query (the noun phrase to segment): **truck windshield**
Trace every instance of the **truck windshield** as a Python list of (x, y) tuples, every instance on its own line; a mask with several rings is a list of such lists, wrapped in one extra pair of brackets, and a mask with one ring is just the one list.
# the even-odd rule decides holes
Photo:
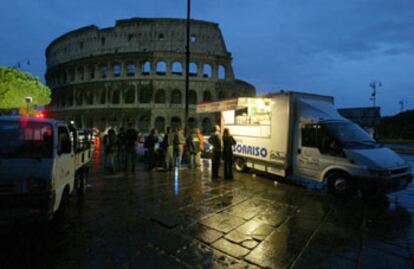
[(0, 158), (51, 158), (53, 150), (52, 128), (50, 124), (44, 123), (32, 122), (25, 120), (19, 121), (0, 121)]
[(349, 122), (337, 122), (333, 123), (325, 123), (323, 124), (344, 148), (373, 148), (381, 146), (375, 142), (376, 141), (367, 134), (369, 133), (366, 132), (356, 124)]

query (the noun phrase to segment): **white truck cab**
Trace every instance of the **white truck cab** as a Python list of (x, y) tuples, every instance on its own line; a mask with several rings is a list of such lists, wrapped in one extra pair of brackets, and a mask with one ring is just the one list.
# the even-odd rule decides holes
[(87, 164), (90, 159), (90, 152), (83, 152), (83, 163), (76, 160), (82, 157), (74, 151), (73, 143), (68, 126), (65, 122), (49, 119), (14, 116), (0, 116), (0, 221), (6, 222), (22, 218), (31, 218), (49, 221), (58, 210), (63, 209), (76, 185), (84, 187), (87, 173)]
[(388, 192), (397, 191), (406, 187), (412, 180), (411, 168), (400, 156), (391, 150), (379, 144), (367, 133), (356, 124), (342, 117), (334, 107), (334, 101), (332, 97), (296, 92), (282, 92), (271, 96), (250, 98), (234, 98), (220, 101), (197, 104), (197, 113), (221, 112), (221, 128), (228, 128), (237, 142), (234, 151), (236, 169), (243, 170), (251, 168), (290, 179), (304, 179), (322, 183), (327, 185), (330, 191), (338, 195), (346, 195), (358, 189), (368, 192)]

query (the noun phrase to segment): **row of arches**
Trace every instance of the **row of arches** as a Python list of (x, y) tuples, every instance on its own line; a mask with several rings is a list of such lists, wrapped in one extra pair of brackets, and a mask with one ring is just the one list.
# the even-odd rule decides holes
[[(118, 61), (111, 63), (104, 63), (84, 65), (76, 67), (71, 67), (50, 72), (46, 75), (47, 84), (53, 86), (69, 83), (110, 78), (125, 77), (156, 76), (171, 76), (179, 77), (185, 75), (185, 64), (178, 60), (168, 61), (162, 59), (155, 61), (146, 60), (139, 63), (131, 61), (122, 62)], [(189, 76), (208, 79), (212, 78), (215, 79), (223, 80), (231, 77), (225, 65), (221, 64), (215, 65), (215, 64), (196, 62), (189, 62)]]
[[(147, 104), (151, 103), (158, 104), (180, 105), (185, 103), (184, 91), (177, 89), (158, 89), (153, 92), (149, 89), (142, 88), (138, 90), (133, 86), (130, 86), (125, 89), (99, 90), (93, 91), (95, 90), (56, 91), (52, 99), (52, 105), (59, 107), (73, 106), (104, 105), (110, 104), (114, 105), (129, 104)], [(207, 102), (215, 100), (210, 90), (206, 90), (198, 94), (196, 90), (189, 90), (189, 105), (195, 105), (201, 102)], [(229, 97), (238, 97), (240, 94), (236, 91), (229, 93), (222, 90), (217, 93), (217, 99), (223, 99)]]
[[(203, 133), (207, 134), (211, 133), (212, 125), (210, 118), (203, 118), (200, 124), (196, 118), (192, 117), (191, 116), (188, 120), (188, 125), (190, 129), (200, 128)], [(157, 129), (159, 132), (164, 133), (167, 127), (166, 124), (166, 119), (163, 117), (159, 116), (154, 119), (154, 121), (153, 128)], [(173, 129), (179, 128), (183, 128), (183, 122), (180, 117), (172, 117), (169, 123), (169, 127)]]
[[(114, 127), (118, 129), (122, 126), (126, 127), (129, 122), (134, 123), (135, 127), (139, 132), (146, 133), (150, 132), (150, 130), (154, 128), (158, 130), (159, 133), (165, 133), (167, 127), (171, 127), (173, 130), (177, 128), (184, 128), (184, 121), (180, 116), (175, 116), (168, 118), (163, 116), (159, 116), (153, 117), (152, 121), (150, 115), (142, 115), (135, 118), (128, 117), (124, 118), (110, 117), (102, 117), (100, 118), (84, 116), (77, 114), (74, 119), (77, 125), (81, 127), (86, 128), (98, 127), (103, 130), (107, 129), (109, 127)], [(212, 130), (212, 121), (209, 117), (199, 118), (193, 117), (189, 117), (188, 123), (190, 129), (200, 128), (203, 134), (210, 134)], [(72, 119), (66, 119), (69, 120), (74, 120)]]

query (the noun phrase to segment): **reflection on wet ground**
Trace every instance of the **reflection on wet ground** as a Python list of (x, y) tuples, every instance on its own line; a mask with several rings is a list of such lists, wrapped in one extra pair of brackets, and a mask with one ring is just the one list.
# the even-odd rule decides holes
[[(53, 222), (46, 226), (22, 224), (2, 227), (0, 234), (0, 268), (223, 268), (413, 268), (414, 232), (412, 221), (414, 208), (414, 194), (412, 184), (407, 190), (367, 203), (359, 201), (338, 201), (323, 192), (280, 183), (275, 185), (271, 179), (249, 174), (235, 174), (235, 180), (229, 181), (223, 179), (211, 180), (209, 172), (210, 160), (204, 160), (201, 168), (197, 170), (157, 171), (147, 172), (141, 164), (134, 174), (106, 175), (101, 171), (100, 162), (97, 157), (94, 161), (90, 189), (83, 200), (72, 197), (71, 204), (64, 220)], [(414, 163), (414, 156), (405, 157)]]

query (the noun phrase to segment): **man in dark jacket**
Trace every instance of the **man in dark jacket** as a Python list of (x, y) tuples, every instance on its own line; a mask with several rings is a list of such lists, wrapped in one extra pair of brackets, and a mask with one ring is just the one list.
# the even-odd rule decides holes
[(157, 131), (156, 129), (152, 129), (149, 136), (146, 138), (145, 145), (146, 149), (147, 147), (148, 161), (148, 170), (152, 170), (155, 166), (155, 144), (158, 142)]
[(174, 163), (174, 133), (172, 132), (170, 127), (167, 127), (167, 131), (164, 136), (164, 142), (163, 140), (165, 151), (165, 168), (170, 171), (174, 168), (173, 161)]
[(220, 133), (220, 128), (218, 125), (214, 126), (214, 133), (212, 133), (208, 140), (209, 142), (213, 147), (212, 166), (212, 178), (219, 178), (218, 173), (220, 165), (221, 153), (222, 149)]
[(188, 154), (188, 166), (190, 169), (195, 168), (196, 164), (196, 156), (199, 150), (195, 143), (194, 138), (194, 131), (192, 130), (190, 130), (186, 140), (186, 146)]
[(222, 139), (223, 145), (223, 149), (224, 169), (224, 175), (225, 179), (233, 179), (233, 147), (237, 144), (235, 140), (232, 135), (230, 135), (229, 129), (225, 128), (223, 132), (223, 141)]
[(175, 153), (175, 159), (174, 163), (176, 164), (178, 168), (181, 168), (181, 166), (184, 150), (184, 146), (186, 142), (186, 140), (184, 136), (184, 133), (182, 128), (178, 128), (175, 135), (174, 139)]
[[(133, 124), (129, 122), (128, 127), (128, 129), (125, 134), (126, 142), (125, 146), (126, 154), (125, 170), (131, 169), (131, 173), (135, 171), (136, 159), (136, 155), (135, 144), (138, 138), (137, 131), (133, 128)], [(128, 166), (129, 163), (129, 168)]]
[(126, 134), (124, 128), (125, 127), (120, 127), (120, 130), (118, 134), (118, 140), (117, 138), (118, 146), (118, 167), (120, 171), (126, 171), (126, 154), (127, 156), (126, 147)]

